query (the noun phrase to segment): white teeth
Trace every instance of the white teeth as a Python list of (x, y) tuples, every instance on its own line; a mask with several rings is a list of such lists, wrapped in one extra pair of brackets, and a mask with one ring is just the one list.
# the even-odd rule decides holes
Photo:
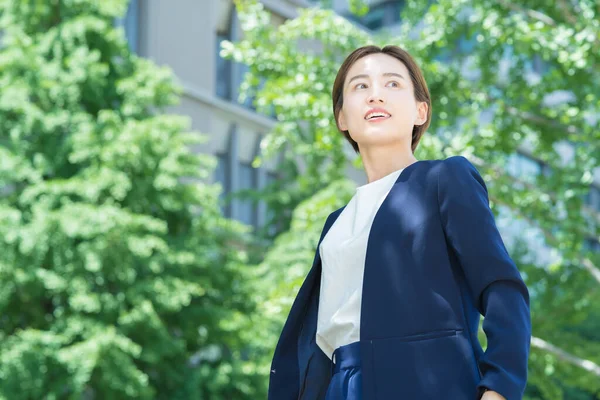
[(378, 113), (372, 113), (367, 115), (366, 119), (370, 119), (374, 117), (388, 117), (389, 115), (390, 114), (386, 114), (377, 112)]

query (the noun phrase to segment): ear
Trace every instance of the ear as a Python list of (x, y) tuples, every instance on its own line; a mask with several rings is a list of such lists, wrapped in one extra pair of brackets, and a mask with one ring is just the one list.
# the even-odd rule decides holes
[(417, 108), (417, 117), (414, 124), (419, 126), (422, 125), (427, 121), (428, 105), (426, 102), (419, 102)]
[(340, 110), (339, 114), (338, 115), (338, 126), (341, 131), (347, 131), (348, 129), (346, 121), (346, 118), (343, 110)]

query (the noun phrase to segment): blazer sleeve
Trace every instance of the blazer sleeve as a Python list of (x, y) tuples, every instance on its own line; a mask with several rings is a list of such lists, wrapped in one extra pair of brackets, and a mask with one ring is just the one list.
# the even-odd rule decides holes
[(489, 203), (487, 188), (477, 169), (463, 156), (454, 156), (442, 161), (438, 173), (438, 201), (442, 223), (447, 242), (455, 252), (462, 268), (477, 308), (484, 317), (483, 328), (487, 338), (487, 349), (479, 360), (479, 365), (482, 377), (477, 389), (481, 395), (486, 388), (498, 392), (508, 400), (522, 399), (527, 379), (527, 366), (530, 347), (531, 325), (528, 290), (515, 264), (508, 253), (496, 225)]

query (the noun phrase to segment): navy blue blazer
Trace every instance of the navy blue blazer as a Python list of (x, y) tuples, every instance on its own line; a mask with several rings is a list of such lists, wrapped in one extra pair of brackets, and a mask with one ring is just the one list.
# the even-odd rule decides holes
[[(376, 213), (368, 239), (364, 274), (360, 323), (360, 344), (364, 400), (477, 399), (484, 387), (496, 391), (509, 400), (521, 399), (526, 385), (531, 329), (528, 290), (506, 249), (490, 209), (486, 185), (475, 167), (464, 157), (456, 156), (443, 160), (423, 160), (415, 162), (404, 169)], [(315, 343), (321, 271), (321, 261), (317, 246), (313, 264), (295, 299), (276, 346), (271, 366), (268, 400), (323, 400), (331, 377), (331, 361)], [(477, 337), (480, 315), (485, 315), (483, 325), (488, 347), (483, 351)], [(319, 243), (342, 211), (344, 206), (330, 214), (325, 223)]]

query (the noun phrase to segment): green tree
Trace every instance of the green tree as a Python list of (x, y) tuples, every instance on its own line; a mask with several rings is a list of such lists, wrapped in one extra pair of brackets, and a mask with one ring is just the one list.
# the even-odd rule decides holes
[[(433, 98), (433, 118), (429, 133), (425, 135), (416, 154), (419, 159), (434, 159), (459, 154), (465, 155), (478, 167), (488, 184), (492, 208), (530, 226), (522, 231), (511, 250), (532, 291), (533, 331), (528, 398), (597, 398), (600, 391), (600, 336), (596, 330), (600, 308), (600, 258), (598, 248), (600, 215), (582, 204), (600, 157), (600, 130), (596, 129), (600, 107), (600, 55), (597, 51), (600, 35), (600, 12), (595, 1), (528, 2), (530, 9), (502, 0), (405, 2), (400, 30), (368, 33), (327, 9), (317, 7), (299, 10), (299, 16), (275, 28), (263, 7), (255, 1), (236, 1), (245, 39), (237, 43), (223, 42), (223, 54), (250, 66), (242, 89), (254, 96), (259, 111), (276, 114), (279, 124), (263, 141), (265, 152), (255, 163), (283, 151), (282, 181), (269, 189), (268, 197), (277, 216), (283, 216), (290, 233), (306, 216), (301, 212), (290, 215), (288, 211), (301, 204), (310, 204), (322, 189), (339, 185), (349, 162), (359, 165), (360, 159), (352, 155), (333, 122), (330, 91), (337, 68), (348, 53), (364, 44), (397, 44), (407, 49), (421, 64)], [(322, 215), (337, 209), (352, 192), (341, 192), (328, 203), (319, 201), (321, 223), (309, 224), (301, 242), (305, 250), (295, 254), (293, 264), (288, 262), (294, 242), (282, 239), (273, 245), (263, 264), (275, 287), (262, 301), (286, 305), (262, 310), (278, 322), (288, 313), (291, 301), (311, 263), (316, 239), (308, 244), (303, 238), (315, 238), (322, 226)], [(522, 143), (546, 166), (538, 175), (510, 174), (506, 165)], [(550, 248), (551, 262), (538, 260), (528, 245), (532, 235)], [(558, 148), (567, 144), (573, 147), (570, 158), (563, 161)], [(275, 321), (271, 335), (273, 347), (282, 325)], [(545, 73), (535, 76), (531, 67), (534, 62), (542, 64)], [(356, 13), (364, 13), (361, 1), (351, 2)], [(492, 119), (481, 118), (491, 111)], [(287, 277), (280, 271), (291, 271)]]
[(189, 120), (160, 112), (178, 101), (179, 89), (172, 84), (172, 73), (130, 53), (122, 30), (115, 29), (114, 20), (125, 13), (126, 1), (60, 0), (0, 0), (0, 24), (3, 45), (0, 51), (0, 272), (0, 398), (7, 399), (140, 399), (257, 398), (255, 391), (265, 384), (251, 359), (241, 351), (245, 348), (240, 330), (249, 331), (247, 316), (254, 308), (250, 294), (252, 282), (246, 264), (247, 227), (221, 217), (218, 205), (219, 186), (204, 183), (217, 163), (214, 158), (190, 153), (190, 145), (203, 139), (196, 133), (188, 132)]

